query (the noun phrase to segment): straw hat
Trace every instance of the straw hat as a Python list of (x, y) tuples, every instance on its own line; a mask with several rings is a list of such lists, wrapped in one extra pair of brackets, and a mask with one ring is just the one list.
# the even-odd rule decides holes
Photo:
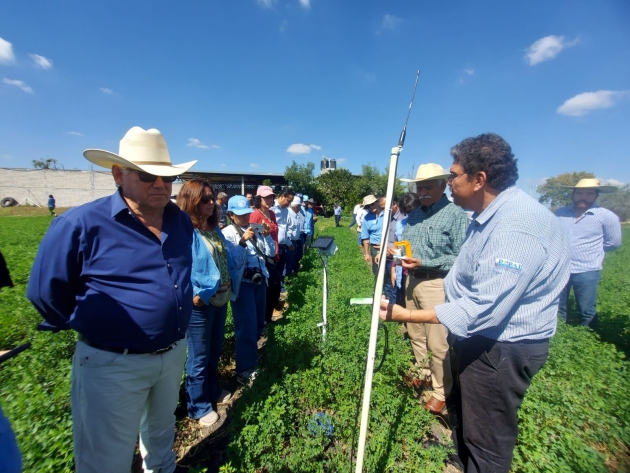
[(576, 189), (591, 189), (598, 190), (602, 193), (611, 193), (617, 191), (618, 189), (617, 187), (608, 185), (600, 185), (599, 179), (593, 178), (586, 178), (581, 180), (574, 186), (561, 186), (565, 188)]
[(417, 171), (415, 179), (408, 179), (402, 178), (398, 180), (406, 182), (416, 182), (430, 180), (448, 179), (450, 173), (446, 172), (440, 165), (432, 163), (420, 165)]
[(373, 195), (368, 195), (363, 198), (362, 205), (364, 207), (372, 204), (377, 201), (377, 198)]
[(114, 165), (146, 172), (158, 176), (176, 176), (189, 170), (197, 161), (192, 161), (180, 164), (174, 165), (171, 162), (166, 142), (162, 134), (156, 129), (145, 130), (135, 125), (125, 135), (120, 142), (118, 154), (108, 151), (97, 149), (88, 149), (83, 152), (86, 159), (95, 164), (109, 169)]

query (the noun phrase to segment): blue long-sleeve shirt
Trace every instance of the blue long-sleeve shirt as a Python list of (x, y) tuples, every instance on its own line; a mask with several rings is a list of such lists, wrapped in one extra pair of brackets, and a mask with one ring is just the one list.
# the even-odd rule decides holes
[(305, 215), (305, 218), (303, 232), (307, 235), (313, 235), (314, 233), (314, 224), (313, 226), (314, 213), (312, 209), (308, 208), (304, 208), (303, 210)]
[(550, 211), (516, 187), (510, 187), (499, 194), (482, 212), (475, 216), (467, 231), (466, 239), (452, 268), (443, 282), (447, 303), (435, 307), (438, 320), (459, 338), (467, 338), (478, 335), (494, 340), (512, 342), (527, 339), (531, 340), (548, 339), (555, 334), (559, 296), (569, 278), (570, 251), (565, 233), (557, 219)]
[(622, 241), (621, 224), (616, 214), (608, 210), (595, 205), (586, 211), (580, 218), (576, 218), (572, 206), (559, 208), (556, 212), (559, 221), (567, 235), (571, 249), (571, 273), (580, 273), (601, 270), (605, 252), (613, 250), (621, 246)]
[(161, 240), (133, 216), (118, 191), (112, 195), (70, 210), (54, 219), (40, 246), (32, 268), (26, 295), (46, 321), (40, 328), (54, 330), (74, 329), (90, 342), (105, 347), (130, 349), (149, 352), (166, 347), (185, 336), (191, 314), (193, 294), (191, 279), (193, 227), (189, 217), (170, 201), (164, 209)]

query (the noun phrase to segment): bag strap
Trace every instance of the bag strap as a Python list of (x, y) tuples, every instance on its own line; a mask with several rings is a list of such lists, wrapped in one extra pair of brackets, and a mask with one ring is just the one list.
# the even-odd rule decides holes
[[(266, 261), (266, 255), (263, 254), (260, 250), (257, 245), (257, 240), (256, 238), (256, 243), (252, 243), (252, 245), (255, 250), (258, 254), (260, 256), (263, 258), (263, 261)], [(236, 224), (232, 224), (241, 237), (242, 237), (244, 233), (242, 229), (238, 226)]]

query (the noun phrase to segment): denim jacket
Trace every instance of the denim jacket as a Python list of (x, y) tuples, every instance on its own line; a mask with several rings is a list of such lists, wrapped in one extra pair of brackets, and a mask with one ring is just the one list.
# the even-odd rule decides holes
[[(192, 253), (193, 258), (191, 280), (193, 287), (193, 297), (198, 295), (205, 304), (209, 304), (210, 298), (215, 294), (219, 287), (220, 283), (220, 272), (200, 232), (195, 229), (193, 238)], [(221, 231), (216, 231), (224, 241), (227, 253), (228, 270), (231, 282), (233, 292), (237, 292), (240, 281), (245, 264), (245, 257), (244, 252), (239, 252), (240, 247), (236, 248), (234, 244), (225, 239)]]

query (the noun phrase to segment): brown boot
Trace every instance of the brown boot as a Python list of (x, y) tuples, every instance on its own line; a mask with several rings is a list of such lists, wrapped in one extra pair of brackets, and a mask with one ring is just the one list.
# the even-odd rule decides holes
[(425, 409), (434, 414), (441, 414), (446, 404), (445, 401), (438, 400), (438, 399), (432, 396), (423, 406), (424, 408)]

